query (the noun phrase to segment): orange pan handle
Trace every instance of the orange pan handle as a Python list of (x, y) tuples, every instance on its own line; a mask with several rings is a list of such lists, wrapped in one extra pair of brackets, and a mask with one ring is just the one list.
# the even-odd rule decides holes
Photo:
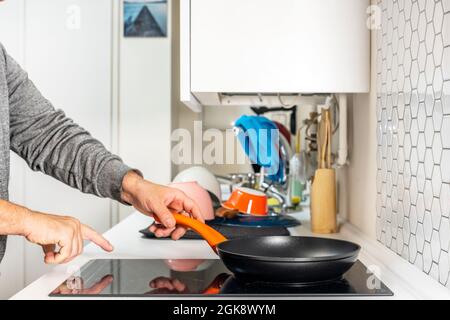
[[(189, 217), (183, 215), (178, 213), (172, 212), (173, 215), (176, 221), (176, 224), (180, 226), (192, 229), (194, 231), (207, 241), (211, 248), (217, 253), (216, 249), (217, 245), (228, 240), (223, 235), (214, 229), (207, 225), (199, 221)], [(156, 221), (160, 222), (156, 215), (154, 217)]]
[(218, 275), (208, 287), (204, 290), (202, 294), (205, 295), (215, 295), (219, 294), (222, 287), (225, 282), (230, 276), (229, 274), (223, 273), (219, 275)]

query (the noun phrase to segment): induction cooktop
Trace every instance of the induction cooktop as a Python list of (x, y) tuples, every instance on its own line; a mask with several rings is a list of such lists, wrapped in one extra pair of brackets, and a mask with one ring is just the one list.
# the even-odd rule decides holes
[(266, 296), (305, 297), (347, 297), (392, 296), (393, 294), (386, 285), (377, 278), (359, 261), (339, 280), (320, 284), (304, 285), (289, 284), (285, 285), (257, 282), (243, 282), (234, 278), (220, 260), (178, 259), (155, 260), (94, 260), (85, 265), (81, 269), (66, 280), (51, 293), (50, 297), (168, 297), (183, 296), (187, 297), (218, 296), (262, 297)]

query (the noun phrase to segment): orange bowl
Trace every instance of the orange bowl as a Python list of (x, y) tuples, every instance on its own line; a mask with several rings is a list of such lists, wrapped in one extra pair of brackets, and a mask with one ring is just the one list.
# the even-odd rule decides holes
[(267, 197), (263, 192), (259, 191), (253, 189), (240, 187), (235, 189), (228, 200), (224, 203), (222, 205), (224, 208), (232, 210), (237, 210), (242, 213), (247, 214), (255, 215), (264, 216), (268, 214), (268, 210)]

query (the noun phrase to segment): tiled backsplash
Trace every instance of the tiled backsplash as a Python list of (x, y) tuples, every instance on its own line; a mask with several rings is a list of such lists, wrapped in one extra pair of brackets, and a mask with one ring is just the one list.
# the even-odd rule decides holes
[(450, 0), (382, 0), (377, 2), (382, 12), (381, 29), (377, 34), (377, 118), (378, 122), (377, 185), (377, 236), (378, 240), (444, 285), (450, 288), (449, 271), (450, 215)]

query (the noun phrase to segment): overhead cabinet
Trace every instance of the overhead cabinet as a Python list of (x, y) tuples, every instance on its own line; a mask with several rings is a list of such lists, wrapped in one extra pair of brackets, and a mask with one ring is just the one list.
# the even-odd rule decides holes
[(219, 104), (223, 93), (244, 93), (248, 96), (259, 93), (352, 93), (369, 91), (370, 57), (370, 32), (367, 26), (369, 1), (365, 0), (181, 0), (181, 99), (194, 109), (203, 104)]

